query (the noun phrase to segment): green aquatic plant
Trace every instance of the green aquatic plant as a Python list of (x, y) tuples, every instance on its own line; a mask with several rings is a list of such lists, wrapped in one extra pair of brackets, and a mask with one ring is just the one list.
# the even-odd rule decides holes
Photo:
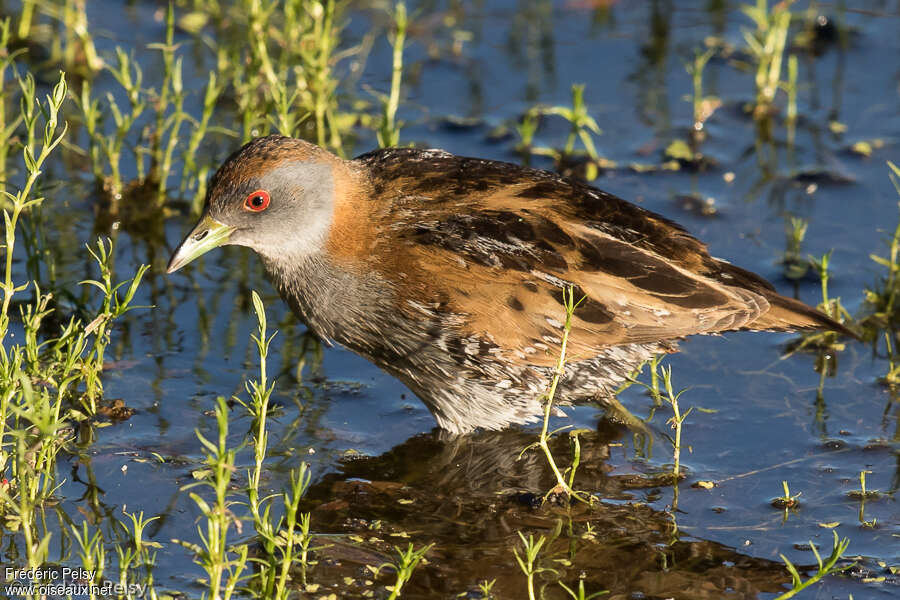
[(489, 580), (491, 581), (485, 580), (478, 584), (479, 591), (482, 596), (482, 600), (488, 600), (493, 597), (492, 594), (492, 589), (496, 583), (496, 579)]
[(779, 554), (792, 578), (792, 589), (778, 596), (772, 600), (787, 600), (794, 597), (801, 591), (813, 585), (829, 575), (841, 572), (851, 568), (853, 564), (837, 567), (837, 562), (842, 558), (849, 546), (850, 540), (846, 538), (842, 540), (838, 538), (837, 532), (832, 531), (834, 538), (832, 552), (827, 558), (823, 559), (820, 555), (816, 546), (810, 540), (809, 545), (816, 559), (818, 568), (816, 573), (804, 581), (798, 570), (786, 556)]
[(254, 467), (251, 472), (250, 491), (255, 493), (259, 488), (259, 484), (268, 447), (267, 426), (267, 421), (269, 414), (269, 401), (274, 388), (274, 382), (269, 383), (267, 371), (267, 359), (271, 342), (277, 332), (268, 335), (265, 308), (257, 292), (253, 291), (251, 297), (253, 307), (257, 317), (258, 329), (257, 333), (250, 336), (255, 343), (260, 361), (259, 377), (256, 381), (252, 380), (246, 384), (246, 389), (250, 396), (250, 401), (245, 403), (237, 397), (237, 401), (248, 411), (253, 420), (252, 443), (254, 454)]
[(13, 99), (7, 92), (8, 88), (6, 78), (7, 69), (13, 68), (13, 61), (20, 52), (10, 51), (9, 44), (11, 37), (11, 21), (10, 17), (0, 20), (0, 86), (4, 91), (0, 93), (0, 195), (6, 191), (7, 177), (6, 165), (14, 134), (22, 119), (22, 114), (13, 117), (7, 114), (7, 104), (12, 104)]
[(794, 508), (800, 504), (798, 499), (802, 492), (799, 492), (795, 494), (791, 494), (787, 480), (782, 480), (783, 490), (783, 495), (775, 498), (772, 502), (774, 507), (787, 509)]
[[(19, 20), (14, 32), (20, 43), (27, 42), (46, 45), (50, 51), (50, 62), (63, 65), (68, 69), (88, 76), (103, 68), (103, 61), (98, 54), (94, 40), (89, 30), (89, 23), (86, 0), (23, 0), (18, 14)], [(44, 30), (35, 36), (40, 28), (35, 26), (41, 15), (49, 16), (55, 34), (49, 37)]]
[(664, 368), (659, 367), (665, 355), (661, 354), (656, 354), (649, 362), (649, 368), (651, 380), (650, 384), (646, 384), (645, 386), (653, 399), (656, 406), (662, 406), (662, 394), (660, 386), (661, 375), (660, 374)]
[(811, 265), (809, 258), (803, 255), (802, 246), (808, 229), (809, 221), (798, 217), (791, 217), (789, 223), (786, 233), (786, 248), (782, 256), (781, 262), (783, 266), (783, 273), (786, 278), (793, 280), (799, 280), (806, 276)]
[(704, 52), (696, 51), (692, 62), (686, 65), (686, 69), (692, 80), (692, 94), (691, 98), (693, 119), (692, 138), (696, 144), (701, 141), (706, 121), (721, 104), (721, 100), (714, 96), (705, 96), (703, 89), (703, 73), (709, 61), (715, 54), (715, 49), (711, 48)]
[(577, 590), (574, 590), (560, 581), (558, 583), (567, 593), (573, 600), (590, 600), (609, 594), (608, 590), (599, 591), (588, 594), (585, 590), (584, 583), (584, 579), (580, 577)]
[(210, 168), (208, 164), (198, 166), (196, 155), (203, 141), (210, 131), (210, 121), (214, 113), (218, 101), (225, 87), (217, 76), (215, 71), (210, 71), (204, 94), (202, 113), (199, 120), (191, 119), (192, 128), (187, 147), (184, 153), (184, 177), (182, 177), (181, 192), (192, 187), (195, 191), (191, 206), (192, 214), (197, 215), (201, 212), (207, 189), (207, 178)]
[(742, 32), (750, 54), (754, 61), (756, 96), (753, 112), (758, 118), (763, 118), (771, 113), (776, 93), (782, 86), (782, 66), (792, 14), (790, 8), (792, 0), (777, 2), (770, 11), (767, 0), (757, 0), (756, 5), (742, 5), (741, 9), (756, 25), (755, 32), (744, 28)]
[(91, 533), (92, 525), (84, 518), (79, 529), (75, 524), (70, 524), (71, 536), (77, 545), (77, 551), (82, 568), (95, 574), (95, 578), (99, 580), (103, 578), (107, 562), (107, 553), (102, 528), (98, 526), (93, 528), (93, 533)]
[[(88, 247), (88, 251), (100, 268), (100, 279), (81, 282), (98, 288), (102, 294), (101, 307), (87, 325), (73, 318), (62, 329), (58, 336), (40, 339), (41, 324), (53, 311), (51, 293), (43, 293), (35, 280), (34, 285), (34, 302), (22, 305), (20, 312), (25, 331), (25, 345), (5, 346), (0, 362), (3, 371), (10, 374), (5, 389), (8, 400), (23, 390), (15, 373), (23, 362), (27, 367), (26, 373), (31, 379), (50, 382), (57, 399), (55, 415), (58, 420), (62, 412), (61, 402), (83, 384), (83, 404), (89, 415), (95, 412), (95, 401), (102, 391), (100, 376), (103, 370), (105, 348), (109, 344), (111, 328), (114, 321), (134, 308), (132, 301), (148, 266), (141, 266), (131, 280), (114, 283), (112, 270), (113, 246), (111, 241), (98, 240), (96, 249)], [(15, 193), (3, 192), (10, 206), (5, 212), (5, 261), (3, 305), (0, 309), (0, 339), (5, 343), (10, 321), (10, 308), (14, 295), (28, 288), (30, 283), (14, 283), (13, 258), (15, 254), (17, 228), (24, 216), (35, 217), (37, 208), (46, 200), (42, 197), (33, 197), (38, 179), (50, 154), (61, 142), (67, 131), (67, 125), (59, 121), (61, 108), (67, 96), (66, 78), (62, 75), (44, 104), (37, 109), (33, 94), (22, 97), (22, 120), (28, 131), (23, 151), (25, 182)], [(19, 79), (24, 93), (33, 90), (33, 78), (28, 76)], [(44, 118), (40, 143), (37, 135), (38, 123), (41, 114)], [(4, 424), (7, 413), (0, 408), (0, 419)], [(40, 387), (39, 396), (50, 393), (45, 387)], [(127, 289), (120, 296), (120, 289), (127, 285)]]
[(683, 412), (680, 410), (679, 400), (681, 396), (687, 390), (686, 388), (674, 394), (672, 382), (672, 366), (663, 367), (661, 374), (664, 386), (665, 392), (664, 400), (669, 404), (673, 411), (673, 415), (667, 422), (675, 432), (674, 437), (670, 438), (673, 448), (673, 462), (672, 477), (674, 482), (677, 483), (681, 476), (680, 461), (682, 446), (683, 423), (694, 408), (692, 407)]
[[(130, 523), (125, 522), (115, 519), (113, 524), (120, 529), (124, 539), (119, 540), (114, 546), (118, 558), (119, 582), (122, 589), (134, 589), (134, 585), (140, 586), (140, 597), (157, 598), (154, 582), (153, 570), (156, 564), (156, 551), (161, 548), (163, 544), (145, 539), (145, 531), (150, 524), (162, 517), (156, 516), (145, 520), (143, 512), (137, 513), (125, 513)], [(135, 580), (135, 576), (139, 576), (140, 580)]]
[(398, 547), (394, 547), (397, 554), (397, 561), (384, 563), (376, 569), (376, 574), (383, 569), (388, 568), (394, 570), (396, 574), (396, 579), (394, 584), (389, 587), (390, 594), (387, 600), (394, 600), (400, 597), (403, 586), (410, 580), (415, 569), (424, 558), (426, 553), (434, 546), (431, 543), (418, 549), (410, 542), (405, 550)]
[(873, 472), (865, 469), (860, 471), (860, 489), (849, 492), (847, 496), (859, 500), (858, 519), (860, 523), (863, 527), (872, 528), (876, 527), (876, 519), (868, 520), (865, 519), (865, 504), (867, 500), (875, 499), (881, 497), (881, 491), (875, 490), (867, 489), (866, 482), (866, 475)]
[[(347, 119), (340, 109), (337, 92), (340, 79), (334, 70), (338, 63), (363, 51), (365, 46), (341, 49), (343, 24), (342, 13), (345, 3), (332, 0), (309, 2), (305, 0), (237, 0), (218, 5), (212, 13), (223, 17), (203, 19), (215, 25), (218, 37), (232, 42), (215, 46), (218, 75), (226, 91), (224, 96), (233, 100), (240, 125), (238, 136), (243, 143), (269, 132), (272, 126), (282, 134), (311, 139), (343, 156), (343, 138), (352, 123), (357, 122), (354, 114)], [(207, 16), (210, 12), (204, 7), (201, 12)]]
[(175, 25), (174, 4), (170, 1), (166, 15), (166, 38), (164, 44), (150, 44), (150, 48), (157, 49), (161, 52), (163, 65), (163, 79), (157, 94), (151, 94), (156, 111), (156, 125), (150, 141), (151, 168), (156, 170), (149, 175), (157, 184), (157, 202), (161, 205), (166, 198), (167, 184), (172, 166), (175, 150), (180, 141), (180, 133), (182, 125), (188, 117), (184, 109), (185, 93), (182, 74), (183, 58), (174, 56), (177, 48), (174, 42), (174, 29)]
[(790, 54), (788, 61), (788, 79), (782, 85), (788, 96), (786, 115), (787, 138), (788, 146), (793, 147), (796, 136), (796, 129), (798, 113), (797, 101), (798, 61), (796, 54)]
[[(147, 106), (146, 91), (142, 88), (143, 72), (139, 64), (132, 55), (117, 47), (117, 62), (115, 66), (107, 65), (107, 69), (120, 85), (128, 100), (128, 109), (122, 109), (111, 92), (107, 92), (102, 107), (100, 100), (92, 97), (92, 88), (89, 81), (83, 81), (78, 101), (86, 131), (89, 137), (89, 152), (93, 173), (98, 182), (102, 183), (112, 200), (112, 213), (116, 212), (125, 185), (121, 174), (123, 153), (128, 137)], [(143, 171), (143, 161), (136, 146), (131, 150), (140, 175)], [(113, 121), (113, 131), (107, 132), (106, 118), (111, 113)]]
[(522, 543), (523, 550), (520, 556), (518, 548), (513, 547), (513, 554), (521, 570), (526, 577), (526, 582), (529, 600), (535, 600), (537, 596), (535, 593), (535, 576), (543, 572), (549, 572), (553, 569), (538, 566), (537, 562), (542, 549), (547, 540), (546, 536), (540, 535), (536, 541), (531, 533), (526, 539), (520, 530), (518, 535)]
[[(251, 336), (260, 359), (259, 378), (245, 385), (251, 400), (246, 402), (235, 398), (247, 411), (252, 418), (252, 427), (249, 442), (253, 449), (254, 464), (249, 474), (247, 492), (248, 504), (255, 529), (260, 538), (263, 554), (254, 560), (259, 568), (250, 584), (262, 598), (286, 599), (289, 594), (290, 570), (297, 561), (301, 564), (304, 581), (308, 564), (308, 555), (311, 538), (309, 531), (310, 513), (300, 513), (299, 504), (312, 478), (307, 463), (303, 462), (290, 473), (291, 490), (282, 494), (260, 498), (260, 481), (268, 448), (268, 432), (269, 402), (275, 384), (269, 382), (267, 371), (267, 360), (270, 344), (276, 333), (268, 335), (265, 308), (257, 292), (252, 291), (252, 302), (257, 319), (258, 331)], [(281, 499), (283, 514), (276, 519), (271, 512), (277, 499)]]
[[(197, 167), (195, 155), (209, 129), (209, 123), (223, 88), (211, 72), (204, 97), (201, 117), (197, 121), (187, 113), (184, 106), (187, 96), (183, 80), (183, 58), (175, 55), (178, 48), (174, 41), (175, 18), (174, 7), (170, 2), (166, 15), (166, 34), (163, 42), (150, 44), (149, 48), (159, 51), (163, 68), (162, 77), (158, 87), (144, 87), (143, 70), (134, 56), (120, 47), (116, 48), (116, 65), (106, 65), (107, 71), (114, 77), (128, 101), (127, 107), (120, 107), (115, 95), (108, 91), (103, 99), (92, 97), (92, 83), (84, 81), (77, 100), (89, 139), (88, 151), (95, 179), (102, 184), (110, 198), (110, 212), (117, 216), (126, 184), (121, 173), (125, 147), (130, 147), (138, 183), (151, 182), (156, 190), (156, 204), (161, 207), (166, 198), (168, 182), (173, 172), (179, 145), (185, 148), (181, 157), (183, 164), (182, 188), (193, 178), (193, 187), (205, 189), (205, 172), (201, 173)], [(143, 127), (138, 133), (137, 128), (149, 106), (153, 113), (153, 125)], [(184, 143), (182, 130), (185, 123), (194, 124), (188, 142)], [(107, 122), (108, 115), (112, 115), (112, 127)]]
[[(24, 167), (20, 181), (8, 182), (4, 194), (5, 249), (4, 300), (0, 314), (0, 459), (2, 509), (7, 530), (15, 534), (10, 544), (23, 546), (26, 563), (33, 568), (47, 562), (52, 532), (45, 516), (60, 483), (57, 479), (57, 457), (74, 437), (73, 421), (81, 421), (88, 433), (102, 388), (101, 377), (104, 367), (104, 357), (115, 320), (134, 308), (131, 304), (147, 267), (142, 265), (132, 279), (115, 284), (112, 271), (113, 243), (102, 240), (88, 250), (100, 267), (100, 279), (81, 282), (101, 289), (101, 304), (87, 323), (76, 317), (61, 317), (53, 292), (43, 292), (37, 280), (19, 284), (14, 267), (18, 229), (26, 223), (39, 229), (40, 207), (46, 200), (41, 182), (46, 163), (59, 146), (68, 130), (60, 115), (68, 93), (64, 73), (42, 103), (35, 96), (35, 85), (30, 73), (20, 78), (20, 122), (25, 128), (20, 140)], [(84, 529), (80, 533), (72, 532), (81, 547), (82, 561), (101, 571), (106, 560), (100, 538)], [(28, 302), (16, 297), (23, 334), (21, 343), (11, 343), (10, 322), (13, 298), (31, 286), (34, 298)], [(0, 102), (5, 103), (7, 88), (3, 89)], [(54, 334), (52, 321), (61, 320)], [(26, 243), (24, 250), (29, 253), (35, 249)], [(70, 534), (65, 527), (62, 536)]]
[(572, 486), (577, 468), (580, 461), (580, 444), (577, 431), (570, 432), (570, 438), (573, 448), (573, 464), (565, 471), (569, 474), (568, 481), (564, 476), (564, 472), (560, 470), (549, 446), (549, 440), (557, 433), (571, 427), (565, 426), (549, 431), (550, 418), (553, 413), (553, 404), (560, 379), (565, 372), (567, 346), (570, 333), (574, 311), (584, 298), (575, 301), (573, 287), (563, 288), (563, 301), (566, 312), (566, 317), (560, 347), (560, 352), (548, 391), (542, 399), (544, 409), (543, 414), (542, 427), (538, 441), (524, 448), (519, 456), (536, 447), (541, 448), (557, 481), (557, 485), (546, 493), (545, 499), (552, 495), (562, 495), (590, 503), (592, 499), (588, 493), (574, 490)]
[(333, 58), (339, 43), (341, 26), (336, 24), (337, 10), (334, 0), (327, 0), (323, 3), (313, 1), (307, 11), (309, 18), (309, 35), (313, 43), (301, 45), (299, 55), (303, 62), (307, 88), (309, 92), (305, 105), (310, 108), (315, 120), (317, 141), (320, 146), (331, 148), (340, 155), (344, 154), (341, 130), (337, 115), (338, 109), (335, 95), (337, 83), (333, 70)]
[[(93, 344), (84, 361), (84, 372), (90, 374), (86, 378), (86, 388), (82, 405), (90, 416), (96, 412), (96, 399), (103, 392), (100, 377), (104, 367), (105, 351), (110, 342), (111, 324), (126, 313), (137, 308), (149, 308), (131, 305), (138, 287), (150, 265), (141, 265), (133, 279), (113, 284), (112, 264), (114, 247), (112, 241), (99, 239), (95, 250), (88, 246), (88, 251), (100, 268), (100, 280), (84, 280), (81, 284), (95, 286), (103, 295), (103, 300), (98, 314), (84, 330), (86, 334), (93, 334)], [(125, 285), (129, 285), (121, 298), (119, 292)]]
[(792, 495), (787, 481), (783, 479), (782, 483), (783, 489), (783, 493), (781, 496), (773, 498), (770, 504), (774, 507), (783, 510), (782, 524), (788, 521), (790, 513), (800, 505), (799, 496), (803, 493), (801, 492)]
[(544, 114), (560, 116), (570, 123), (570, 131), (562, 152), (564, 157), (568, 157), (574, 155), (576, 139), (580, 140), (590, 160), (586, 166), (586, 178), (590, 181), (596, 179), (598, 172), (597, 164), (600, 158), (593, 141), (591, 134), (599, 135), (603, 133), (594, 118), (589, 115), (584, 98), (585, 84), (573, 84), (571, 89), (572, 95), (572, 107), (560, 106), (554, 106), (543, 109)]
[[(20, 535), (27, 565), (33, 569), (47, 563), (52, 534), (43, 518), (45, 505), (49, 502), (58, 485), (55, 475), (56, 460), (66, 437), (65, 424), (57, 414), (59, 405), (34, 388), (27, 374), (21, 373), (18, 377), (19, 390), (14, 402), (7, 402), (5, 393), (0, 411), (4, 419), (13, 418), (12, 425), (6, 427), (2, 439), (2, 469), (11, 476), (0, 489), (6, 528)], [(0, 389), (9, 393), (10, 381), (0, 381)]]
[[(881, 278), (875, 287), (865, 289), (865, 299), (871, 314), (865, 319), (865, 323), (871, 324), (878, 328), (886, 328), (897, 321), (897, 300), (900, 295), (900, 220), (888, 243), (888, 255), (885, 257), (873, 254), (869, 255), (873, 261), (887, 269), (886, 275)], [(889, 171), (888, 175), (900, 197), (900, 167), (888, 160)]]
[(891, 340), (891, 333), (885, 330), (883, 334), (888, 362), (888, 372), (880, 378), (880, 381), (889, 386), (895, 386), (900, 385), (900, 362), (894, 350)]
[(208, 500), (193, 490), (188, 494), (200, 510), (204, 521), (197, 529), (201, 543), (173, 538), (173, 543), (179, 544), (194, 553), (195, 561), (206, 571), (209, 596), (212, 600), (228, 600), (234, 593), (238, 584), (250, 576), (243, 573), (249, 566), (249, 545), (228, 546), (228, 531), (239, 523), (231, 508), (236, 504), (230, 489), (233, 474), (236, 470), (235, 459), (237, 449), (228, 446), (228, 409), (225, 399), (220, 396), (216, 400), (215, 415), (217, 426), (217, 438), (209, 441), (198, 429), (195, 433), (204, 448), (204, 453), (207, 470), (196, 474), (200, 481), (186, 485), (182, 489), (186, 491), (201, 487), (212, 491), (213, 498)]
[(867, 489), (866, 482), (866, 475), (873, 472), (870, 470), (861, 470), (859, 475), (860, 489), (849, 492), (848, 495), (853, 498), (866, 499), (878, 498), (881, 494), (878, 490)]
[(19, 13), (19, 20), (17, 28), (17, 37), (24, 40), (28, 38), (31, 31), (35, 10), (38, 0), (23, 0), (20, 12)]
[[(603, 134), (596, 121), (589, 113), (584, 98), (585, 84), (573, 84), (571, 89), (572, 95), (572, 106), (557, 105), (553, 106), (539, 105), (529, 108), (515, 127), (520, 140), (515, 149), (527, 159), (531, 155), (549, 157), (558, 164), (577, 155), (576, 142), (580, 141), (583, 148), (581, 153), (586, 155), (588, 160), (585, 164), (585, 175), (588, 180), (594, 180), (598, 175), (598, 166), (607, 166), (612, 163), (601, 158), (593, 141), (592, 134), (598, 135)], [(570, 128), (564, 147), (560, 149), (543, 146), (534, 146), (533, 142), (540, 123), (540, 118), (545, 115), (559, 116), (569, 122)]]
[(516, 146), (517, 151), (527, 156), (532, 153), (533, 147), (534, 136), (537, 131), (539, 123), (539, 109), (533, 108), (525, 112), (515, 126), (515, 130), (519, 137), (519, 141)]
[[(829, 267), (833, 250), (831, 250), (818, 258), (809, 256), (809, 263), (819, 275), (822, 300), (818, 305), (819, 310), (838, 322), (852, 328), (855, 324), (854, 319), (843, 305), (840, 297), (830, 298), (828, 287), (831, 272)], [(826, 373), (825, 363), (832, 362), (835, 352), (843, 351), (846, 346), (840, 339), (839, 334), (832, 331), (814, 331), (801, 335), (798, 340), (789, 344), (787, 356), (805, 349), (818, 350), (822, 364), (816, 368), (821, 372), (823, 379), (820, 386), (824, 383), (824, 377)]]
[[(83, 66), (90, 72), (95, 72), (101, 70), (104, 64), (98, 53), (92, 36), (89, 30), (89, 24), (86, 0), (66, 0), (63, 5), (60, 19), (64, 27), (66, 42), (63, 56), (64, 64), (70, 67)], [(58, 10), (50, 13), (59, 14)]]
[(377, 134), (378, 143), (380, 147), (386, 147), (397, 146), (399, 142), (400, 125), (396, 120), (396, 115), (399, 104), (403, 67), (403, 52), (408, 24), (407, 10), (404, 2), (397, 2), (394, 11), (394, 30), (391, 39), (393, 50), (393, 57), (391, 86), (389, 96), (380, 95), (382, 106), (382, 115)]
[[(3, 195), (9, 204), (4, 210), (5, 230), (5, 266), (2, 285), (3, 301), (0, 310), (0, 342), (5, 341), (9, 323), (9, 310), (13, 296), (27, 288), (28, 284), (16, 285), (13, 281), (13, 261), (16, 239), (16, 229), (22, 216), (44, 201), (42, 197), (33, 197), (35, 185), (49, 156), (65, 136), (68, 129), (67, 123), (63, 122), (62, 131), (58, 132), (60, 111), (68, 93), (64, 74), (61, 74), (59, 80), (43, 106), (38, 106), (35, 96), (33, 78), (29, 72), (25, 78), (18, 78), (23, 92), (21, 103), (22, 111), (21, 116), (27, 130), (27, 134), (23, 149), (23, 159), (26, 171), (25, 184), (14, 194), (4, 190)], [(37, 121), (41, 115), (45, 115), (40, 145), (36, 138)]]
[(828, 284), (831, 274), (829, 269), (829, 265), (833, 251), (834, 250), (830, 250), (818, 259), (810, 257), (810, 261), (813, 267), (820, 277), (820, 285), (822, 297), (822, 302), (818, 305), (821, 310), (830, 317), (842, 323), (849, 321), (852, 319), (847, 310), (842, 306), (840, 298), (830, 298), (828, 291)]
[[(285, 600), (293, 593), (290, 584), (292, 580), (291, 571), (295, 564), (300, 564), (303, 584), (305, 585), (309, 559), (311, 537), (310, 528), (311, 516), (309, 512), (300, 512), (299, 506), (312, 477), (306, 462), (301, 462), (299, 469), (292, 469), (290, 475), (291, 491), (257, 500), (259, 490), (249, 487), (248, 492), (255, 530), (258, 535), (262, 552), (254, 560), (258, 569), (249, 584), (258, 597)], [(276, 500), (280, 500), (283, 514), (276, 519), (271, 512)]]

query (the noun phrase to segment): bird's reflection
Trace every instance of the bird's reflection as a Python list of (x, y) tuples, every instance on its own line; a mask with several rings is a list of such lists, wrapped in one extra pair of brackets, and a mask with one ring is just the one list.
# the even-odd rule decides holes
[[(555, 483), (542, 455), (535, 452), (519, 453), (534, 440), (534, 433), (517, 429), (454, 436), (438, 431), (413, 437), (383, 455), (343, 461), (338, 472), (324, 476), (308, 491), (305, 510), (311, 510), (320, 538), (319, 562), (312, 579), (325, 585), (331, 580), (344, 584), (367, 565), (377, 566), (394, 557), (393, 546), (436, 544), (404, 592), (404, 597), (429, 598), (468, 591), (478, 598), (477, 583), (497, 579), (492, 592), (498, 597), (525, 597), (525, 580), (511, 552), (520, 544), (518, 532), (547, 538), (539, 563), (548, 569), (540, 584), (545, 598), (566, 597), (556, 580), (576, 588), (582, 578), (588, 592), (610, 589), (611, 598), (624, 598), (639, 590), (646, 597), (687, 598), (756, 598), (760, 592), (776, 592), (787, 579), (782, 564), (745, 556), (728, 547), (708, 541), (673, 537), (671, 516), (640, 501), (640, 488), (654, 487), (654, 480), (613, 474), (607, 462), (611, 445), (625, 430), (604, 422), (599, 429), (581, 435), (581, 461), (574, 487), (589, 490), (602, 500), (590, 506), (580, 503), (564, 506), (541, 503), (541, 494)], [(564, 435), (554, 438), (553, 449), (558, 456), (568, 456), (568, 441)]]

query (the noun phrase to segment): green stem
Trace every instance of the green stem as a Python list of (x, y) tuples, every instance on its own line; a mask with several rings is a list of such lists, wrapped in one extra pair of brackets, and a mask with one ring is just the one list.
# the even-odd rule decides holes
[(571, 490), (557, 466), (550, 450), (548, 442), (549, 438), (548, 431), (553, 402), (560, 379), (564, 372), (566, 352), (568, 339), (571, 328), (571, 319), (574, 305), (573, 288), (563, 289), (564, 299), (568, 310), (560, 347), (560, 351), (551, 385), (544, 406), (544, 415), (539, 443), (547, 458), (550, 466), (557, 480), (557, 487), (571, 496)]
[(17, 35), (20, 40), (26, 40), (30, 34), (31, 26), (36, 0), (23, 0), (18, 28)]
[(403, 65), (403, 51), (405, 42), (407, 26), (407, 11), (404, 2), (398, 2), (395, 11), (396, 30), (393, 42), (393, 64), (390, 94), (386, 103), (384, 117), (379, 135), (379, 142), (382, 147), (396, 146), (399, 142), (399, 130), (396, 124), (396, 113), (398, 109)]

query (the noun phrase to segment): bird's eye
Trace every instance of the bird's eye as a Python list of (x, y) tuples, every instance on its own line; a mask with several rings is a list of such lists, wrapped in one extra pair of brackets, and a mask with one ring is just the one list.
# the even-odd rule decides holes
[(248, 195), (248, 196), (244, 202), (244, 209), (251, 212), (260, 212), (264, 210), (269, 206), (270, 200), (269, 194), (264, 190), (257, 190)]

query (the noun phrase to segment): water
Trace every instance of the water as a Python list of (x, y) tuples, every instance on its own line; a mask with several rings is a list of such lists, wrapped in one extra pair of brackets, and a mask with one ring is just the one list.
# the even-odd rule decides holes
[[(573, 408), (561, 423), (587, 429), (577, 486), (603, 499), (595, 508), (537, 506), (536, 498), (553, 484), (542, 457), (515, 458), (537, 435), (533, 426), (454, 439), (435, 429), (431, 415), (405, 387), (366, 361), (340, 348), (319, 348), (265, 281), (259, 260), (245, 249), (222, 248), (173, 276), (165, 276), (165, 260), (192, 223), (189, 216), (178, 214), (165, 221), (164, 237), (138, 225), (118, 235), (118, 272), (124, 276), (143, 262), (153, 265), (136, 301), (156, 308), (130, 312), (115, 334), (115, 361), (105, 378), (107, 398), (122, 398), (135, 416), (96, 431), (96, 438), (60, 463), (62, 508), (78, 523), (78, 511), (100, 516), (124, 509), (160, 516), (148, 535), (165, 545), (157, 571), (157, 586), (200, 594), (189, 553), (169, 540), (194, 538), (198, 508), (180, 489), (200, 466), (201, 448), (194, 431), (214, 435), (214, 397), (244, 394), (243, 383), (256, 369), (250, 289), (260, 290), (276, 335), (270, 365), (277, 377), (267, 490), (285, 488), (289, 469), (308, 460), (316, 477), (306, 502), (324, 547), (309, 578), (350, 598), (390, 582), (365, 570), (389, 560), (393, 545), (436, 544), (403, 593), (408, 598), (452, 597), (494, 578), (496, 597), (523, 597), (525, 582), (511, 553), (519, 530), (553, 536), (545, 552), (571, 588), (583, 574), (588, 592), (609, 588), (612, 598), (772, 598), (789, 580), (778, 554), (804, 566), (814, 562), (808, 540), (828, 554), (833, 530), (849, 540), (858, 564), (842, 578), (830, 578), (803, 597), (884, 598), (896, 596), (900, 516), (892, 494), (900, 481), (897, 402), (891, 390), (876, 381), (889, 367), (882, 351), (852, 340), (836, 357), (836, 372), (820, 380), (814, 353), (783, 354), (793, 335), (737, 333), (686, 340), (670, 359), (684, 407), (696, 407), (685, 422), (683, 465), (689, 475), (680, 487), (673, 527), (673, 490), (653, 478), (671, 462), (666, 409), (653, 412), (651, 442), (608, 420), (594, 407)], [(833, 249), (830, 290), (854, 315), (862, 310), (863, 291), (884, 272), (868, 255), (883, 254), (898, 217), (896, 196), (884, 160), (900, 161), (899, 18), (897, 3), (819, 4), (819, 12), (847, 25), (847, 48), (826, 42), (818, 56), (800, 52), (799, 128), (794, 149), (785, 147), (783, 125), (776, 128), (777, 147), (759, 146), (753, 121), (740, 107), (753, 98), (753, 76), (735, 66), (740, 57), (712, 60), (704, 72), (705, 91), (724, 102), (709, 122), (703, 152), (716, 163), (710, 170), (639, 173), (629, 163), (659, 164), (668, 142), (684, 135), (692, 120), (687, 62), (708, 35), (742, 47), (741, 29), (751, 22), (726, 2), (422, 2), (412, 7), (401, 140), (467, 155), (515, 161), (514, 138), (493, 135), (535, 104), (569, 105), (571, 83), (585, 83), (585, 100), (604, 133), (594, 139), (601, 154), (622, 166), (604, 172), (593, 184), (676, 220), (709, 245), (711, 253), (768, 277), (780, 290), (815, 305), (822, 297), (814, 274), (794, 284), (781, 275), (786, 223), (794, 215), (810, 221), (803, 252), (818, 256)], [(80, 246), (100, 231), (93, 219), (93, 192), (88, 171), (56, 164), (50, 176), (66, 183), (49, 212), (63, 284), (73, 287), (89, 271)], [(156, 2), (91, 1), (87, 9), (102, 53), (118, 44), (135, 51), (150, 81), (159, 76), (159, 60), (144, 47), (165, 35)], [(382, 35), (375, 43), (360, 82), (382, 91), (389, 85), (390, 49)], [(348, 12), (347, 44), (359, 39), (385, 15), (369, 6), (355, 3)], [(864, 518), (877, 526), (861, 526), (854, 491), (861, 471), (868, 469), (867, 486), (886, 494), (865, 504)], [(208, 65), (186, 51), (187, 84), (200, 95)], [(534, 143), (561, 147), (568, 126), (549, 118)], [(652, 400), (633, 387), (621, 398), (638, 417), (651, 415)], [(786, 513), (769, 505), (787, 480), (800, 508)], [(853, 142), (878, 138), (887, 143), (867, 159), (848, 151)], [(231, 421), (233, 443), (238, 443), (251, 424), (237, 408)], [(686, 206), (687, 195), (714, 200), (712, 217)], [(235, 148), (226, 138), (207, 152), (219, 160)], [(375, 147), (374, 136), (360, 131), (356, 153)], [(547, 597), (562, 598), (565, 592), (544, 573)], [(557, 456), (569, 456), (563, 436), (556, 442)], [(718, 483), (710, 491), (691, 486), (698, 480)], [(829, 121), (846, 125), (844, 134), (831, 131)], [(113, 87), (106, 73), (94, 85)], [(198, 44), (182, 31), (180, 41)]]

